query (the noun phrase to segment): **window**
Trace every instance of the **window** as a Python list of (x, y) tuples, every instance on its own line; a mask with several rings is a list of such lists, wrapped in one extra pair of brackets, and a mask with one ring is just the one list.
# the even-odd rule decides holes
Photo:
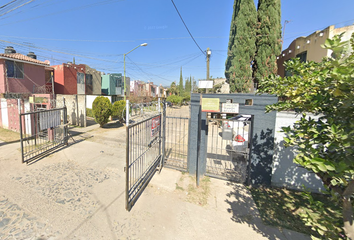
[(117, 79), (117, 83), (116, 81), (117, 85), (116, 87), (123, 87), (124, 83), (123, 85), (122, 79)]
[(13, 61), (6, 60), (6, 63), (7, 77), (16, 78), (18, 78), (23, 79), (24, 75), (23, 70), (23, 63), (21, 63)]
[(84, 84), (84, 73), (82, 73), (78, 72), (77, 75), (77, 83), (80, 84)]
[(300, 58), (301, 63), (302, 62), (306, 62), (307, 60), (307, 51), (305, 51), (296, 55), (296, 58)]
[(245, 99), (245, 106), (253, 106), (253, 99)]
[(92, 85), (93, 84), (92, 81), (92, 75), (91, 74), (87, 74), (85, 75), (86, 79), (86, 85)]

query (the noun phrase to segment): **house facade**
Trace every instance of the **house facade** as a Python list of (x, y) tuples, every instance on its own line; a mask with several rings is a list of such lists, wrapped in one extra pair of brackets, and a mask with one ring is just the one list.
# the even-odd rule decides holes
[(300, 37), (296, 39), (290, 44), (288, 48), (282, 51), (281, 55), (277, 57), (278, 75), (282, 77), (289, 75), (284, 67), (284, 63), (289, 60), (293, 58), (300, 58), (301, 61), (311, 61), (320, 62), (325, 57), (330, 57), (332, 52), (330, 50), (322, 48), (321, 45), (325, 43), (326, 39), (332, 39), (336, 35), (344, 33), (342, 40), (344, 41), (349, 40), (351, 36), (354, 31), (354, 25), (347, 26), (339, 28), (334, 28), (336, 26), (332, 25), (324, 29), (317, 31), (305, 37)]
[[(16, 50), (12, 47), (6, 47), (5, 52), (6, 53), (0, 54), (0, 127), (16, 131), (19, 131), (19, 119), (18, 115), (19, 111), (23, 112), (32, 111), (38, 108), (51, 108), (52, 98), (53, 100), (52, 83), (53, 70), (49, 65), (48, 61), (44, 62), (37, 60), (37, 56), (32, 52), (28, 53), (27, 56), (16, 52)], [(21, 105), (20, 110), (18, 104), (20, 103)]]
[(70, 94), (68, 95), (76, 94), (97, 95), (101, 95), (101, 73), (92, 68), (87, 65), (83, 64), (74, 64), (70, 62), (59, 65), (51, 66), (54, 70), (54, 79), (55, 93), (62, 94)]
[[(121, 73), (115, 73), (113, 74), (109, 74), (101, 75), (102, 81), (102, 94), (111, 96), (116, 95), (121, 98), (125, 97), (124, 96), (124, 81), (123, 77)], [(130, 80), (131, 79), (126, 77), (126, 82), (127, 86), (131, 86)], [(128, 90), (131, 88), (127, 88), (127, 95), (130, 91)]]

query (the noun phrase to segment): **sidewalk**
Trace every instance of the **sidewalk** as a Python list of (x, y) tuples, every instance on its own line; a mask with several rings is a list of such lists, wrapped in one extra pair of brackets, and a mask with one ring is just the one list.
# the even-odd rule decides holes
[(160, 173), (156, 173), (152, 180), (130, 213), (125, 210), (125, 127), (112, 123), (105, 128), (99, 128), (97, 124), (84, 128), (74, 128), (69, 130), (74, 138), (69, 140), (69, 146), (31, 165), (21, 164), (19, 148), (19, 143), (0, 145), (0, 239), (61, 239), (200, 239), (311, 239), (307, 236), (288, 230), (265, 226), (262, 222), (251, 195), (243, 185), (230, 183), (212, 178), (208, 185), (208, 193), (203, 195), (198, 192), (191, 177), (178, 171), (165, 168)]

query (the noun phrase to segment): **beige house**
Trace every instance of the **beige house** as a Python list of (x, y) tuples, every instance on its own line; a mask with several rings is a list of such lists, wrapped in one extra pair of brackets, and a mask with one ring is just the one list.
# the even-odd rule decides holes
[(300, 37), (296, 39), (290, 44), (288, 48), (282, 51), (281, 55), (277, 57), (278, 73), (282, 78), (287, 75), (286, 71), (283, 65), (286, 61), (296, 57), (303, 61), (311, 61), (320, 62), (323, 57), (330, 57), (332, 51), (325, 49), (320, 46), (325, 43), (325, 40), (339, 34), (344, 32), (342, 39), (344, 41), (349, 40), (351, 36), (354, 31), (354, 25), (351, 25), (339, 28), (335, 28), (333, 24), (325, 29), (317, 31), (306, 37)]

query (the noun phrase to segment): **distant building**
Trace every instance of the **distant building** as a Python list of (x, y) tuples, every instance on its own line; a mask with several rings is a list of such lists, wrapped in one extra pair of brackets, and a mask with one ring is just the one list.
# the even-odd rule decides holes
[(166, 98), (167, 96), (167, 91), (168, 89), (162, 86), (162, 84), (160, 84), (160, 86), (157, 87), (157, 91), (158, 95), (157, 97), (159, 97)]
[(74, 64), (70, 62), (68, 63), (64, 63), (60, 65), (52, 66), (54, 69), (54, 77), (55, 93), (60, 94), (76, 94), (97, 95), (101, 95), (101, 73), (92, 68), (87, 65), (83, 64)]
[(130, 82), (130, 90), (132, 95), (140, 97), (154, 97), (158, 96), (158, 86), (154, 85), (153, 82), (150, 82), (146, 83), (142, 81), (138, 80), (135, 80)]
[(306, 37), (305, 36), (297, 38), (290, 44), (288, 48), (282, 51), (281, 55), (277, 57), (278, 73), (281, 77), (288, 75), (284, 67), (284, 62), (285, 62), (293, 58), (300, 58), (301, 61), (313, 61), (318, 62), (322, 61), (322, 57), (330, 57), (331, 53), (331, 50), (325, 49), (320, 46), (324, 44), (326, 39), (332, 39), (334, 36), (344, 32), (342, 39), (344, 41), (349, 40), (351, 36), (354, 31), (354, 25), (347, 26), (339, 28), (335, 28), (333, 24), (325, 29), (317, 31)]
[(102, 94), (107, 95), (119, 95), (120, 97), (124, 97), (124, 83), (123, 78), (121, 73), (113, 73), (115, 74), (110, 74), (102, 75)]
[(130, 81), (130, 94), (136, 96), (138, 96), (140, 91), (142, 90), (141, 84), (145, 83), (144, 82), (139, 80), (132, 80), (134, 81)]

